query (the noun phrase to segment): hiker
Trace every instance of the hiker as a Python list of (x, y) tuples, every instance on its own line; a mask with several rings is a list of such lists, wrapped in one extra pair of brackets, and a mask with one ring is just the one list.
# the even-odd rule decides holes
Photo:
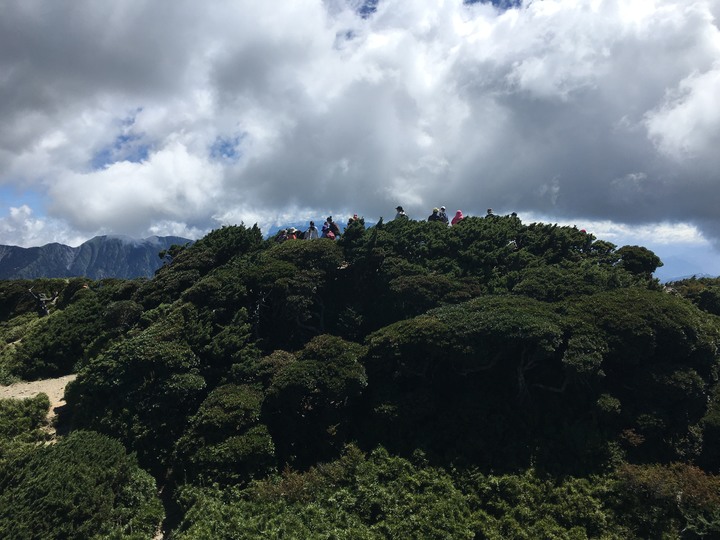
[(329, 216), (326, 221), (328, 225), (329, 231), (333, 233), (333, 239), (337, 238), (340, 234), (340, 232), (339, 228), (335, 222), (333, 221), (332, 216)]
[(397, 206), (396, 209), (397, 213), (394, 219), (408, 219), (408, 217), (405, 212), (402, 206)]
[(287, 238), (287, 231), (286, 229), (282, 229), (280, 230), (279, 230), (275, 238), (275, 242), (280, 243), (284, 242)]
[(305, 233), (304, 235), (304, 239), (307, 240), (318, 239), (318, 231), (314, 223), (314, 221), (310, 221), (309, 223), (309, 227)]
[(287, 232), (286, 239), (289, 240), (296, 240), (297, 238), (297, 231), (298, 230), (293, 227), (291, 227)]
[(433, 208), (432, 213), (428, 218), (427, 222), (431, 222), (442, 221), (442, 219), (439, 214), (439, 209), (437, 208)]
[(496, 217), (494, 213), (493, 212), (492, 208), (488, 208), (486, 217), (491, 218), (492, 218)]
[(456, 214), (452, 220), (450, 225), (456, 225), (461, 221), (465, 218), (464, 217), (463, 214), (461, 210), (457, 210)]
[(441, 205), (439, 215), (441, 221), (445, 223), (447, 225), (449, 224), (449, 220), (447, 215), (446, 212), (446, 207)]

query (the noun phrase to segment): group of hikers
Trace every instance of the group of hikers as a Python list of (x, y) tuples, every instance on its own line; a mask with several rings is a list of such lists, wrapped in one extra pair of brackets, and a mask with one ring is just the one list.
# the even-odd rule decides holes
[[(461, 221), (464, 217), (461, 210), (457, 210), (455, 215), (450, 221), (447, 215), (445, 206), (441, 206), (440, 208), (433, 208), (432, 213), (427, 220), (429, 222), (440, 222), (451, 225), (455, 225)], [(395, 208), (397, 212), (395, 218), (396, 219), (409, 219), (401, 205)], [(488, 209), (488, 214), (492, 214), (492, 209)]]
[[(309, 240), (323, 238), (336, 239), (341, 235), (339, 227), (333, 220), (332, 216), (328, 216), (319, 231), (315, 225), (314, 221), (309, 221), (309, 228), (303, 232), (294, 227), (280, 230), (275, 237), (275, 242), (283, 242), (287, 240)], [(427, 219), (428, 222), (441, 222), (449, 226), (454, 226), (464, 219), (463, 211), (457, 210), (455, 216), (450, 220), (447, 215), (445, 206), (440, 206), (432, 209), (432, 213)], [(409, 219), (402, 206), (396, 206), (396, 212), (395, 219)], [(493, 210), (488, 207), (486, 217), (495, 217)], [(348, 221), (348, 226), (354, 221), (359, 219), (356, 213)], [(513, 211), (512, 216), (518, 216)]]
[[(283, 242), (287, 240), (309, 240), (321, 238), (328, 238), (334, 240), (340, 236), (340, 230), (338, 226), (333, 220), (332, 216), (328, 216), (319, 232), (313, 220), (309, 222), (309, 228), (304, 232), (292, 227), (280, 230), (275, 238), (275, 242)], [(353, 221), (358, 219), (357, 213), (348, 221), (348, 225)]]

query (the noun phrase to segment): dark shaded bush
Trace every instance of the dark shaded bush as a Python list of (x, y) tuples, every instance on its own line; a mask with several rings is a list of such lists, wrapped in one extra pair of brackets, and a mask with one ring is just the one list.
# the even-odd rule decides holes
[(175, 441), (183, 431), (187, 418), (194, 413), (207, 392), (206, 382), (200, 373), (200, 363), (198, 357), (184, 341), (185, 322), (180, 311), (173, 311), (170, 316), (134, 337), (111, 347), (86, 367), (66, 389), (66, 399), (72, 413), (74, 426), (95, 430), (116, 437), (138, 454), (142, 463), (149, 467), (155, 467), (162, 463), (166, 463)]
[(597, 387), (617, 399), (621, 412), (617, 420), (625, 429), (624, 446), (633, 458), (645, 462), (668, 462), (681, 459), (695, 460), (702, 450), (701, 432), (696, 426), (707, 410), (709, 397), (717, 372), (718, 327), (689, 303), (665, 293), (638, 289), (626, 289), (585, 297), (569, 305), (569, 309), (580, 319), (596, 328), (596, 336), (606, 344), (607, 351), (603, 353), (602, 376)]
[(617, 250), (617, 254), (620, 258), (620, 263), (625, 269), (634, 274), (640, 275), (646, 278), (650, 278), (652, 273), (659, 267), (663, 266), (661, 260), (650, 250), (644, 247), (638, 246), (623, 246)]
[(512, 294), (525, 296), (544, 301), (553, 302), (576, 296), (588, 295), (619, 288), (626, 288), (636, 284), (638, 279), (620, 267), (604, 267), (592, 262), (584, 262), (573, 266), (552, 265), (529, 268), (522, 272), (516, 272), (510, 275), (509, 283)]
[(366, 395), (368, 411), (363, 437), (372, 437), (396, 451), (408, 454), (421, 447), (432, 460), (444, 463), (459, 459), (494, 467), (517, 467), (529, 464), (536, 415), (542, 415), (538, 401), (546, 391), (536, 386), (561, 387), (565, 376), (561, 362), (564, 339), (562, 321), (550, 305), (528, 299), (509, 297), (485, 297), (458, 305), (441, 308), (419, 317), (391, 325), (369, 336), (367, 354), (363, 360), (370, 380)]
[(189, 426), (177, 443), (176, 452), (179, 470), (175, 472), (184, 480), (196, 483), (212, 483), (235, 484), (266, 475), (275, 466), (274, 445), (266, 427), (260, 423), (260, 413), (263, 396), (261, 391), (248, 386), (230, 385), (221, 386), (212, 391), (201, 405), (197, 413), (189, 419)]
[(303, 467), (315, 463), (321, 458), (328, 459), (335, 456), (348, 440), (350, 430), (353, 426), (353, 419), (350, 413), (353, 400), (357, 399), (367, 383), (363, 366), (358, 361), (364, 350), (361, 346), (330, 335), (323, 335), (312, 339), (296, 356), (296, 360), (281, 365), (271, 380), (263, 407), (262, 417), (269, 428), (275, 442), (280, 463), (289, 462)]

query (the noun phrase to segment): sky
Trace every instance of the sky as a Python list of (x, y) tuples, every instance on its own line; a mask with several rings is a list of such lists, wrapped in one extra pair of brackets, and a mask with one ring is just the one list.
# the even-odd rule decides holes
[(372, 221), (391, 218), (398, 203), (415, 219), (425, 219), (440, 204), (472, 215), (517, 212), (523, 220), (575, 225), (613, 243), (648, 246), (665, 261), (665, 277), (720, 271), (720, 0), (505, 0), (465, 2), (461, 0), (291, 0), (281, 3), (240, 0), (189, 1), (0, 0), (0, 244), (34, 246), (54, 242), (76, 245), (98, 234), (200, 236), (221, 225), (258, 223), (262, 228), (334, 215), (337, 222), (356, 212)]

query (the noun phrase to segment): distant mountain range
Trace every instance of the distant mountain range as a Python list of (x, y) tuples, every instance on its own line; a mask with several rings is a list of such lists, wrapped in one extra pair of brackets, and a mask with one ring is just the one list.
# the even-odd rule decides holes
[(174, 236), (159, 237), (155, 236), (139, 240), (123, 236), (97, 236), (77, 247), (72, 247), (54, 242), (41, 247), (24, 248), (16, 246), (0, 245), (0, 279), (60, 278), (81, 276), (93, 279), (151, 277), (163, 263), (159, 256), (160, 252), (175, 244), (184, 245), (192, 240)]
[(661, 279), (661, 283), (668, 283), (686, 280), (694, 278), (698, 279), (709, 278), (713, 279), (720, 276), (703, 273), (697, 273), (695, 274), (690, 274), (682, 276), (678, 276), (666, 279)]

